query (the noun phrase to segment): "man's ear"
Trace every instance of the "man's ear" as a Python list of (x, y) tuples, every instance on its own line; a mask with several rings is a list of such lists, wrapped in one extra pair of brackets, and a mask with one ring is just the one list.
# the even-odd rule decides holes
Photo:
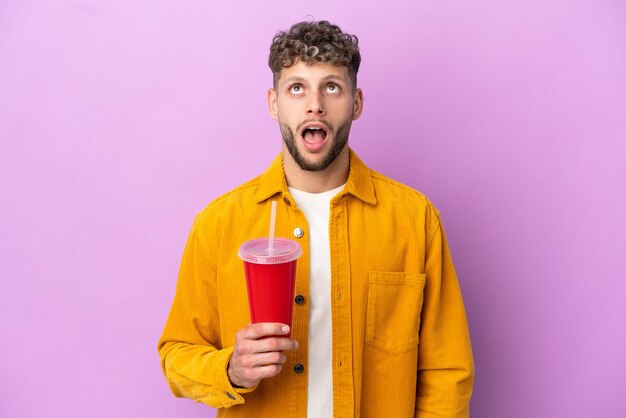
[(356, 120), (361, 116), (363, 109), (363, 93), (362, 91), (359, 87), (354, 94), (353, 111), (353, 115), (352, 120)]
[(268, 108), (270, 115), (274, 120), (278, 120), (278, 116), (277, 99), (276, 91), (273, 88), (269, 88), (271, 89), (268, 89)]

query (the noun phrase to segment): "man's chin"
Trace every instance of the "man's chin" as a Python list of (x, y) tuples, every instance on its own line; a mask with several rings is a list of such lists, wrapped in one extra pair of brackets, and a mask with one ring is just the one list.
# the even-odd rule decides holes
[(311, 152), (304, 150), (299, 150), (295, 156), (292, 152), (293, 159), (302, 170), (312, 172), (317, 172), (325, 170), (334, 164), (341, 152), (347, 145), (345, 143), (343, 148), (339, 150), (329, 147), (318, 152)]
[(326, 157), (319, 154), (317, 154), (317, 158), (304, 157), (301, 153), (298, 158), (294, 158), (297, 164), (302, 170), (311, 172), (315, 172), (322, 171), (332, 164), (332, 162), (328, 163)]

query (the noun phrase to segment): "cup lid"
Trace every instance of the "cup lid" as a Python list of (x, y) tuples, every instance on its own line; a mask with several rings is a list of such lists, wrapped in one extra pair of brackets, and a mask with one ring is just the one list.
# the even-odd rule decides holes
[(299, 258), (302, 254), (301, 246), (296, 242), (289, 239), (276, 237), (274, 240), (273, 251), (268, 251), (268, 237), (249, 240), (243, 243), (240, 247), (238, 253), (240, 258), (247, 262), (258, 264), (278, 264), (290, 262)]

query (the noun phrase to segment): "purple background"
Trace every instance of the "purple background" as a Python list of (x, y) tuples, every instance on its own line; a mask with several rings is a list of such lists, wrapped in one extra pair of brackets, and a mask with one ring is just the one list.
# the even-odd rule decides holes
[(279, 130), (266, 111), (266, 90), (272, 79), (266, 63), (270, 40), (276, 31), (310, 15), (331, 20), (360, 37), (363, 59), (359, 82), (365, 93), (365, 115), (353, 126), (351, 145), (370, 166), (427, 193), (442, 213), (463, 290), (471, 330), (477, 373), (471, 408), (473, 417), (626, 417), (625, 257), (626, 253), (626, 4), (622, 1), (520, 0), (343, 2), (321, 1), (310, 7), (292, 1), (215, 3), (204, 1), (0, 1), (0, 275), (0, 417), (211, 417), (213, 409), (171, 396), (161, 372), (156, 347), (174, 292), (179, 261), (194, 214), (212, 199), (264, 170), (280, 149)]

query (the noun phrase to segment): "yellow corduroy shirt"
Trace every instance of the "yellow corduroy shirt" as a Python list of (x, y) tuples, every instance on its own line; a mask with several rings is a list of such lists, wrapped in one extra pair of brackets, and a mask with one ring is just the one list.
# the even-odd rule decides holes
[[(465, 312), (459, 286), (438, 212), (422, 194), (369, 169), (351, 149), (349, 177), (344, 189), (331, 202), (329, 231), (331, 262), (333, 405), (335, 417), (468, 417), (474, 375), (473, 361)], [(219, 408), (218, 417), (305, 417), (307, 412), (307, 344), (309, 273), (309, 247), (306, 218), (289, 195), (280, 154), (265, 173), (212, 202), (196, 216), (183, 256), (174, 302), (158, 346), (163, 370), (170, 388), (176, 396), (189, 398)], [(250, 322), (243, 263), (236, 255), (240, 244), (249, 239), (266, 236), (269, 226), (270, 203), (277, 200), (276, 235), (298, 240), (304, 250), (297, 267), (296, 294), (304, 296), (305, 304), (294, 304), (292, 335), (300, 344), (298, 350), (286, 353), (289, 359), (278, 376), (263, 380), (253, 389), (235, 389), (229, 381), (226, 370), (237, 332)], [(293, 237), (295, 227), (305, 230), (301, 238)], [(295, 372), (295, 365), (304, 365), (304, 371)]]

